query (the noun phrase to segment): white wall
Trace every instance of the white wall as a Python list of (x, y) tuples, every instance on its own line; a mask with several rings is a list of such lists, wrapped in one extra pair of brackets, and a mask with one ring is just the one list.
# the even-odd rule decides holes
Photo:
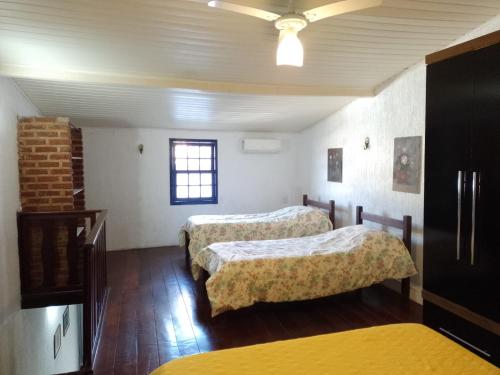
[[(339, 111), (310, 128), (302, 132), (298, 141), (299, 146), (298, 159), (301, 190), (309, 192), (312, 197), (324, 200), (335, 199), (337, 208), (336, 215), (338, 226), (352, 225), (355, 221), (355, 205), (364, 205), (365, 211), (397, 218), (407, 214), (413, 216), (413, 254), (418, 269), (422, 271), (423, 248), (423, 182), (424, 172), (422, 168), (421, 194), (412, 194), (392, 191), (392, 168), (395, 137), (410, 136), (422, 136), (424, 142), (425, 128), (425, 102), (426, 68), (423, 61), (408, 70), (391, 82), (384, 85), (376, 97), (359, 99), (349, 104)], [(327, 182), (327, 148), (343, 147), (343, 183)], [(500, 15), (460, 39), (456, 43), (465, 41), (500, 29)], [(412, 298), (421, 302), (422, 272), (412, 279)], [(365, 137), (370, 137), (371, 145), (370, 150), (362, 150)]]
[[(0, 375), (46, 375), (78, 371), (80, 364), (80, 352), (81, 331), (80, 327), (81, 321), (80, 305), (71, 305), (69, 311), (70, 325), (64, 337), (62, 333), (62, 315), (66, 306), (56, 306), (44, 308), (22, 310), (12, 315), (1, 327), (0, 346)], [(53, 335), (60, 323), (61, 327), (61, 346), (55, 360), (54, 358), (53, 341)]]
[[(355, 205), (362, 205), (367, 212), (398, 218), (406, 214), (413, 216), (413, 235), (417, 265), (421, 269), (422, 255), (423, 194), (412, 194), (392, 191), (393, 142), (395, 137), (423, 135), (425, 126), (425, 66), (419, 65), (394, 82), (374, 98), (359, 99), (335, 114), (302, 133), (300, 141), (299, 163), (301, 172), (302, 190), (310, 192), (312, 197), (324, 200), (334, 199), (336, 203), (336, 223), (337, 227), (355, 224)], [(327, 182), (327, 148), (343, 147), (343, 183)], [(370, 137), (370, 149), (363, 150), (364, 137)], [(417, 286), (421, 285), (420, 277), (415, 277), (413, 281)], [(420, 190), (423, 191), (423, 177)]]
[[(178, 230), (190, 215), (201, 214), (243, 213), (269, 211), (294, 203), (300, 203), (300, 193), (297, 189), (295, 154), (295, 136), (288, 134), (265, 134), (266, 137), (274, 137), (284, 140), (284, 150), (277, 154), (245, 154), (241, 152), (241, 140), (247, 135), (240, 132), (187, 131), (152, 129), (123, 129), (85, 128), (83, 135), (84, 142), (86, 199), (88, 208), (107, 208), (109, 212), (107, 231), (108, 248), (112, 250), (151, 247), (178, 244)], [(218, 139), (218, 157), (219, 203), (215, 205), (194, 205), (170, 206), (169, 163), (169, 138)], [(144, 144), (144, 152), (141, 156), (137, 149), (138, 144)], [(258, 137), (253, 133), (248, 136)]]
[(12, 80), (0, 77), (0, 210), (0, 324), (11, 314), (19, 308), (19, 265), (17, 251), (17, 230), (16, 213), (20, 205), (19, 195), (17, 145), (17, 115), (36, 115), (39, 110), (25, 97)]
[(77, 316), (75, 307), (71, 307), (72, 328), (63, 340), (60, 353), (55, 361), (52, 352), (52, 336), (58, 323), (62, 321), (63, 307), (44, 309), (20, 310), (20, 288), (16, 212), (20, 205), (19, 194), (17, 146), (17, 116), (31, 116), (39, 114), (38, 109), (28, 100), (11, 79), (0, 77), (0, 374), (16, 375), (47, 374), (75, 370), (78, 366), (79, 357), (78, 352)]

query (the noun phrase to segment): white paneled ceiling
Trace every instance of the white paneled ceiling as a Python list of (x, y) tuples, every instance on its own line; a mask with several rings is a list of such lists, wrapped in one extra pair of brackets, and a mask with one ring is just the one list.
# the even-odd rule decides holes
[(63, 82), (26, 79), (16, 79), (19, 85), (45, 115), (52, 116), (63, 114), (70, 117), (72, 121), (79, 126), (148, 127), (159, 128), (200, 129), (223, 130), (274, 131), (280, 132), (298, 131), (319, 121), (354, 99), (352, 97), (252, 95), (205, 92), (194, 90), (178, 89), (146, 88), (130, 86)]
[[(206, 0), (0, 0), (0, 74), (21, 78), (50, 80), (41, 84), (27, 80), (18, 81), (44, 113), (67, 115), (98, 122), (99, 118), (107, 120), (124, 108), (116, 98), (133, 101), (136, 112), (145, 114), (129, 124), (150, 124), (169, 112), (170, 118), (160, 122), (178, 121), (173, 114), (178, 112), (173, 103), (180, 103), (179, 108), (201, 114), (208, 107), (220, 126), (229, 118), (254, 118), (253, 128), (265, 127), (274, 120), (284, 119), (279, 125), (297, 129), (296, 121), (290, 121), (280, 112), (288, 109), (294, 120), (302, 110), (305, 127), (308, 119), (323, 117), (326, 106), (334, 110), (344, 103), (346, 96), (371, 96), (376, 86), (423, 58), (427, 54), (443, 48), (459, 37), (500, 13), (500, 0), (384, 0), (383, 6), (323, 20), (309, 25), (300, 35), (305, 51), (304, 68), (275, 67), (275, 52), (278, 33), (271, 23), (258, 19), (207, 7)], [(261, 8), (278, 13), (286, 13), (289, 0), (230, 0), (237, 3)], [(297, 0), (295, 4), (298, 11), (329, 3), (334, 0)], [(109, 96), (104, 100), (98, 95), (101, 90), (108, 90)], [(231, 126), (241, 126), (247, 120), (234, 122)], [(343, 96), (339, 99), (316, 98), (329, 96)], [(286, 95), (314, 96), (309, 99)], [(183, 127), (193, 123), (182, 119)], [(214, 93), (201, 93), (193, 90), (210, 91)]]

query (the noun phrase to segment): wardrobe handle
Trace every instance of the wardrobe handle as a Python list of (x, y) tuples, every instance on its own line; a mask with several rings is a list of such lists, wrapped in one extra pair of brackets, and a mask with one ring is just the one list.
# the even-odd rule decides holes
[(459, 261), (460, 259), (461, 235), (461, 230), (462, 202), (463, 180), (463, 173), (462, 171), (458, 171), (457, 182), (457, 190), (458, 194), (457, 201), (457, 239), (456, 256), (456, 260)]
[(473, 172), (472, 181), (472, 204), (471, 237), (471, 253), (470, 264), (474, 266), (475, 260), (475, 241), (476, 219), (476, 211), (477, 189), (477, 172)]
[(448, 330), (441, 327), (438, 327), (439, 330), (447, 335), (452, 337), (460, 342), (482, 354), (488, 357), (491, 357), (491, 354), (486, 351), (481, 349), (467, 341), (458, 336), (454, 334)]

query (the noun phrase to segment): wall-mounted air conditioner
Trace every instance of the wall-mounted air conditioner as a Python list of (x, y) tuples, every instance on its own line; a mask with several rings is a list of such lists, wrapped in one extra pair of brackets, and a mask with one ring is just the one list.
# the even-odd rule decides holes
[(282, 141), (277, 139), (258, 139), (249, 138), (243, 139), (242, 146), (243, 152), (248, 153), (277, 153), (281, 151), (282, 147)]

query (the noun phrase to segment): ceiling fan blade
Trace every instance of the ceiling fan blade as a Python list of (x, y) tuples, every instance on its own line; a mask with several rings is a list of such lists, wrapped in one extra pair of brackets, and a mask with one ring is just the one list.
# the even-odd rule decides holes
[(308, 10), (309, 11), (302, 12), (309, 22), (314, 22), (325, 18), (339, 15), (356, 11), (378, 6), (382, 5), (383, 0), (344, 0), (322, 6)]
[(251, 7), (231, 3), (224, 1), (214, 0), (208, 1), (208, 6), (234, 12), (256, 17), (269, 21), (274, 21), (281, 17), (280, 15), (274, 13), (259, 9)]

